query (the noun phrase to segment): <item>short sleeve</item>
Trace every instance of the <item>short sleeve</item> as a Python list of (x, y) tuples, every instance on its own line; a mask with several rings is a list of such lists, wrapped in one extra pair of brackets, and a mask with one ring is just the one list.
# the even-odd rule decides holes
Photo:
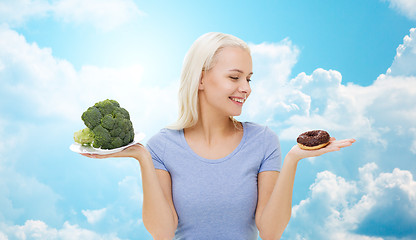
[(265, 129), (264, 136), (264, 158), (261, 163), (259, 170), (259, 173), (265, 171), (280, 171), (281, 169), (281, 154), (280, 143), (277, 134), (270, 129), (271, 128), (266, 127)]
[(150, 153), (152, 158), (153, 163), (155, 168), (163, 170), (168, 171), (168, 170), (164, 163), (163, 158), (165, 150), (166, 141), (164, 132), (162, 130), (151, 138), (147, 143), (146, 147)]

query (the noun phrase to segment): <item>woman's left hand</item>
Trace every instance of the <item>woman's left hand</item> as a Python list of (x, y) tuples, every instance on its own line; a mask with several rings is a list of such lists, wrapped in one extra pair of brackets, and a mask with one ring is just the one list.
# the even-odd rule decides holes
[(326, 147), (320, 149), (314, 150), (304, 150), (300, 148), (297, 144), (289, 151), (288, 155), (290, 155), (296, 159), (299, 160), (306, 158), (319, 156), (329, 152), (338, 151), (342, 148), (350, 146), (357, 140), (353, 139), (349, 139), (337, 140), (333, 137), (331, 137), (330, 142)]

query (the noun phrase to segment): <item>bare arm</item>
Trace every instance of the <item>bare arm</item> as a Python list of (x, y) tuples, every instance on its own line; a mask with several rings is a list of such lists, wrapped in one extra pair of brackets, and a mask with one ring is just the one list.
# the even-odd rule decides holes
[(173, 204), (171, 192), (171, 181), (169, 172), (159, 170), (155, 170), (150, 154), (146, 148), (141, 144), (137, 144), (117, 153), (106, 155), (98, 155), (82, 154), (85, 156), (96, 158), (121, 157), (132, 157), (139, 161), (141, 169), (143, 192), (143, 203), (142, 214), (143, 222), (146, 228), (155, 240), (159, 240), (172, 239), (176, 230), (178, 222), (178, 218)]
[(344, 147), (350, 146), (356, 140), (350, 139), (336, 141), (335, 138), (331, 138), (331, 143), (326, 147), (322, 149), (312, 151), (302, 150), (296, 145), (291, 149), (284, 159), (284, 163), (281, 172), (263, 172), (259, 174), (258, 181), (259, 195), (258, 204), (256, 212), (256, 224), (260, 232), (260, 236), (263, 240), (280, 239), (291, 217), (293, 188), (295, 176), (298, 162), (303, 158), (320, 156), (321, 155), (328, 152), (337, 151)]

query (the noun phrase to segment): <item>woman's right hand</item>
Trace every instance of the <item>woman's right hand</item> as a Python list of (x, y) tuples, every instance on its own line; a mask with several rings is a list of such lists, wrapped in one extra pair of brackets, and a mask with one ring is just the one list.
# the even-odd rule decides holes
[(143, 161), (147, 160), (151, 160), (151, 156), (149, 152), (142, 144), (138, 143), (126, 148), (123, 150), (119, 152), (104, 155), (96, 154), (81, 153), (81, 155), (91, 158), (103, 159), (105, 158), (126, 157), (131, 157), (137, 159), (140, 163)]

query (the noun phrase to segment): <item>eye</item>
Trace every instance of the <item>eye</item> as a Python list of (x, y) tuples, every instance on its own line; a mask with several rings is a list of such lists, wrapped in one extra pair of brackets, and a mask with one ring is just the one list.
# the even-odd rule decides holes
[(250, 83), (252, 80), (250, 79), (246, 79), (248, 80), (246, 81)]
[(229, 77), (234, 80), (238, 80), (240, 78), (231, 76)]

